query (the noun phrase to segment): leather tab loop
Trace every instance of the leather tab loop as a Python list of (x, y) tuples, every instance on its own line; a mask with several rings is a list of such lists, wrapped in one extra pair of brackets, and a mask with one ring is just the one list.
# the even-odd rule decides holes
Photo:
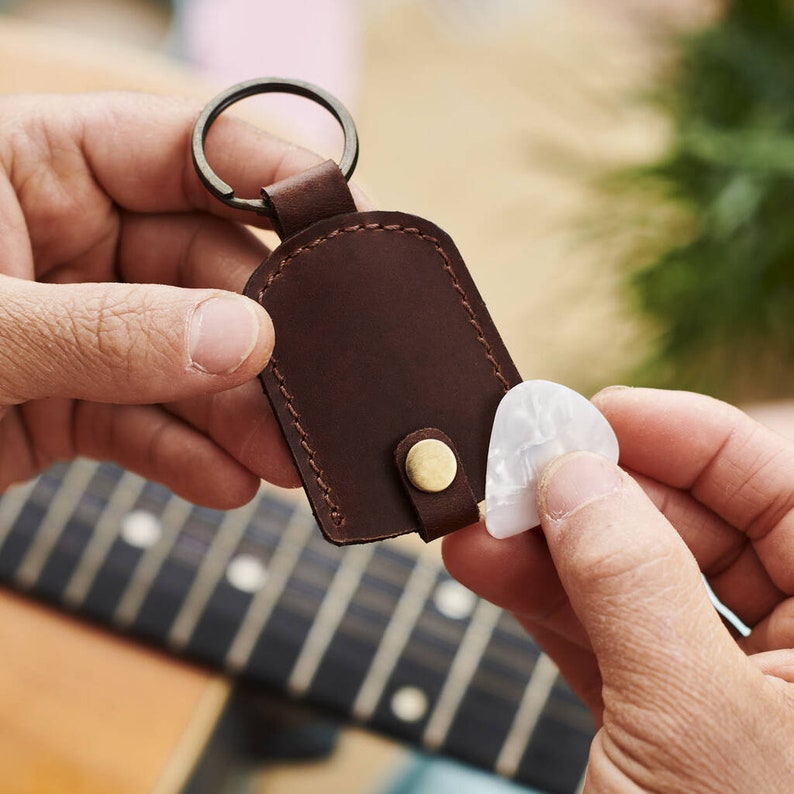
[(275, 230), (283, 240), (304, 229), (317, 221), (339, 215), (356, 211), (355, 203), (344, 176), (335, 162), (330, 159), (316, 166), (262, 189), (262, 195), (272, 209)]
[[(395, 461), (401, 481), (419, 519), (419, 533), (425, 542), (429, 542), (470, 524), (476, 523), (479, 519), (479, 509), (458, 453), (451, 439), (438, 429), (432, 428), (425, 428), (409, 434), (399, 443), (395, 451)], [(457, 470), (450, 484), (438, 492), (428, 492), (417, 487), (412, 481), (406, 469), (406, 462), (411, 451), (418, 443), (429, 439), (440, 441), (453, 452), (457, 463)]]

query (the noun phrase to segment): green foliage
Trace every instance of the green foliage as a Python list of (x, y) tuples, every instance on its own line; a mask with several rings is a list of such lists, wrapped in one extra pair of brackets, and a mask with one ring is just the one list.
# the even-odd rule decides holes
[(657, 349), (635, 378), (645, 383), (710, 392), (733, 400), (781, 394), (794, 386), (794, 7), (783, 0), (734, 0), (712, 26), (680, 41), (680, 57), (656, 99), (671, 119), (671, 140), (663, 157), (652, 165), (632, 170), (621, 182), (643, 214), (644, 230), (625, 254), (632, 263), (631, 288), (640, 309), (658, 331)]

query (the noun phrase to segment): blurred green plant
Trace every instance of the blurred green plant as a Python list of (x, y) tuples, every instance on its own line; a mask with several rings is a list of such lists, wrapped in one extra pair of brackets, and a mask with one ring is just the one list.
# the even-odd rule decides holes
[(675, 64), (654, 99), (670, 119), (670, 140), (663, 155), (653, 164), (629, 169), (610, 183), (619, 185), (622, 200), (640, 222), (632, 241), (620, 257), (630, 264), (630, 289), (642, 316), (648, 318), (656, 336), (654, 349), (631, 380), (651, 385), (698, 390), (734, 400), (784, 395), (794, 389), (794, 4), (789, 0), (733, 0), (710, 26), (680, 39)]

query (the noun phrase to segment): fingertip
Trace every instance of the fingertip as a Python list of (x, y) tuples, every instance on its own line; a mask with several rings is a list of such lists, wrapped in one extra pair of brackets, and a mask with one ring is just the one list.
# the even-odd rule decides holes
[(539, 482), (537, 499), (539, 513), (545, 531), (552, 530), (562, 521), (570, 517), (584, 507), (619, 490), (623, 482), (623, 474), (619, 467), (606, 458), (598, 454), (584, 451), (578, 451), (561, 456), (546, 467)]
[(272, 354), (275, 339), (272, 321), (268, 314), (259, 304), (244, 296), (231, 293), (216, 293), (196, 304), (188, 323), (188, 355), (191, 368), (203, 374), (224, 376), (237, 375), (236, 380), (245, 380), (262, 370)]
[(620, 400), (621, 398), (634, 392), (636, 388), (619, 384), (605, 387), (591, 397), (591, 402), (604, 413), (606, 407), (615, 400)]
[(271, 465), (267, 472), (265, 479), (274, 486), (287, 489), (293, 489), (301, 487), (302, 483), (297, 470), (291, 459), (284, 458), (276, 461)]
[(246, 297), (248, 310), (253, 312), (256, 317), (259, 328), (257, 341), (252, 351), (251, 362), (257, 373), (262, 371), (272, 356), (275, 344), (275, 332), (272, 319), (267, 311), (258, 303)]

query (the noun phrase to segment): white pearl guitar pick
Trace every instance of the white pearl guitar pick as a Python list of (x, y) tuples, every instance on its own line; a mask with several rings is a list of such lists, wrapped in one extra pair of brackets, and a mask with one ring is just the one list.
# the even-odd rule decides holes
[(490, 441), (486, 477), (485, 521), (488, 532), (495, 538), (507, 538), (540, 525), (536, 504), (537, 486), (544, 468), (554, 459), (566, 453), (581, 450), (595, 452), (617, 463), (619, 450), (616, 436), (606, 419), (590, 401), (568, 387), (544, 380), (524, 381), (509, 391), (500, 402), (495, 417)]

